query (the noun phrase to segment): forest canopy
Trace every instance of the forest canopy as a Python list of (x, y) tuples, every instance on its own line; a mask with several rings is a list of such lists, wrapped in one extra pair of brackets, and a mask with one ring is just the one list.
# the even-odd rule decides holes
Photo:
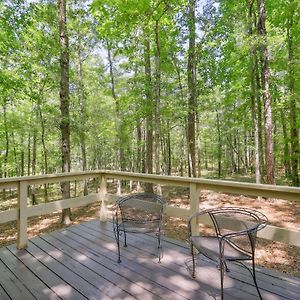
[(241, 1), (219, 0), (97, 0), (91, 1), (65, 0), (5, 0), (0, 2), (0, 97), (1, 101), (0, 136), (0, 172), (2, 178), (8, 177), (93, 169), (108, 169), (183, 176), (225, 178), (247, 176), (247, 180), (259, 183), (275, 183), (299, 186), (300, 68), (300, 2), (296, 0), (249, 0)]

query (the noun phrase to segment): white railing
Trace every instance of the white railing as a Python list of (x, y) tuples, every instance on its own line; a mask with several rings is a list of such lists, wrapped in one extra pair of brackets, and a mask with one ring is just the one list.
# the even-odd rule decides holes
[[(7, 210), (0, 213), (0, 224), (12, 221), (17, 221), (17, 227), (18, 235), (17, 246), (21, 249), (27, 247), (27, 223), (29, 217), (38, 216), (69, 208), (77, 207), (100, 201), (103, 199), (114, 202), (118, 196), (107, 193), (107, 179), (118, 179), (152, 183), (163, 185), (184, 186), (189, 188), (190, 209), (180, 208), (167, 205), (165, 211), (168, 216), (176, 217), (186, 219), (193, 213), (199, 209), (199, 197), (202, 190), (208, 190), (245, 195), (258, 196), (296, 201), (300, 201), (300, 188), (270, 185), (261, 185), (226, 181), (184, 177), (158, 175), (102, 170), (77, 172), (46, 175), (21, 177), (0, 179), (0, 189), (16, 189), (18, 197), (18, 204), (17, 208)], [(28, 195), (28, 186), (89, 179), (90, 178), (100, 178), (100, 188), (98, 192), (85, 196), (54, 201), (47, 203), (30, 206), (27, 205)], [(259, 232), (258, 236), (269, 240), (282, 242), (290, 245), (294, 245), (300, 247), (300, 229), (292, 229), (268, 225), (265, 229)]]

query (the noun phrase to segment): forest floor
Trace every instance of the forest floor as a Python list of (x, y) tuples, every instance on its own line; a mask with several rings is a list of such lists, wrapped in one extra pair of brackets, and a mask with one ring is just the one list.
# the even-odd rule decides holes
[[(270, 224), (287, 228), (300, 228), (300, 204), (278, 199), (260, 199), (249, 197), (232, 195), (207, 191), (202, 191), (200, 198), (200, 209), (205, 209), (220, 206), (235, 206), (253, 208), (263, 213), (268, 217)], [(277, 242), (273, 242), (262, 239), (258, 239), (258, 244), (256, 252), (256, 264), (267, 268), (274, 269), (289, 274), (300, 277), (300, 248)], [(60, 223), (61, 219), (61, 212), (55, 213), (38, 217), (30, 218), (28, 222), (28, 232), (29, 238), (39, 235), (41, 235), (66, 226)], [(163, 187), (163, 196), (168, 200), (168, 204), (178, 207), (189, 207), (189, 202), (188, 197), (189, 193), (188, 189), (177, 187)], [(183, 219), (171, 218), (166, 218), (165, 231), (165, 236), (185, 241), (187, 237), (187, 222)], [(72, 225), (97, 218), (99, 215), (99, 203), (88, 206), (72, 209)], [(16, 222), (8, 222), (10, 223), (0, 224), (0, 247), (15, 243), (17, 238), (16, 227)], [(9, 208), (2, 206), (0, 201), (0, 211)], [(109, 210), (112, 205), (108, 205)]]

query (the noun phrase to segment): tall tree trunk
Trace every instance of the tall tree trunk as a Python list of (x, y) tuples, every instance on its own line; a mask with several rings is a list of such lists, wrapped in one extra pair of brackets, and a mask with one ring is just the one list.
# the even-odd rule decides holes
[(220, 125), (219, 114), (217, 110), (216, 115), (217, 128), (218, 142), (218, 175), (219, 179), (221, 176), (222, 170), (221, 159), (222, 153), (222, 149), (221, 132)]
[(28, 132), (28, 136), (27, 151), (27, 175), (28, 177), (31, 173), (31, 136), (30, 132)]
[(289, 90), (290, 106), (290, 116), (291, 154), (292, 180), (293, 186), (300, 186), (299, 175), (299, 169), (298, 171), (299, 163), (299, 152), (300, 154), (299, 145), (299, 128), (297, 125), (297, 98), (300, 102), (300, 97), (295, 92), (295, 65), (294, 44), (293, 31), (294, 23), (295, 5), (295, 1), (291, 0), (290, 1), (289, 9), (290, 13), (289, 18), (287, 24), (287, 36), (288, 58), (288, 70), (289, 82), (288, 86)]
[(199, 117), (199, 113), (196, 113), (196, 120), (197, 138), (197, 169), (198, 177), (201, 177), (201, 139), (200, 126)]
[[(37, 135), (36, 122), (34, 122), (33, 126), (34, 126), (33, 130), (32, 145), (32, 152), (31, 167), (31, 171), (32, 175), (35, 175), (36, 173), (36, 165), (37, 147)], [(35, 185), (32, 185), (30, 188), (30, 192), (32, 201), (32, 205), (36, 205), (37, 204), (36, 199), (36, 192)]]
[[(153, 114), (152, 91), (151, 65), (150, 50), (150, 41), (146, 38), (145, 44), (144, 55), (145, 73), (146, 101), (146, 105), (148, 113), (146, 121), (146, 173), (151, 174), (153, 173)], [(146, 191), (153, 192), (153, 184), (146, 184)]]
[(257, 116), (258, 132), (258, 136), (259, 152), (258, 150), (259, 155), (260, 169), (260, 173), (261, 181), (263, 181), (263, 177), (262, 176), (265, 172), (265, 164), (263, 140), (263, 127), (262, 104), (260, 90), (261, 92), (261, 84), (259, 68), (258, 55), (258, 51), (256, 51), (255, 59), (255, 63), (256, 83), (256, 90)]
[[(70, 134), (69, 99), (69, 45), (67, 31), (66, 8), (66, 0), (58, 0), (59, 31), (60, 43), (60, 69), (61, 73), (60, 84), (60, 99), (61, 121), (60, 127), (61, 131), (62, 172), (70, 172)], [(61, 182), (62, 198), (65, 199), (70, 198), (70, 182)], [(71, 212), (70, 208), (62, 210), (62, 224), (69, 224), (71, 221)]]
[[(182, 138), (180, 148), (180, 176), (184, 176), (185, 162), (186, 162), (185, 157), (186, 156), (185, 151), (185, 149), (189, 147), (187, 147), (183, 146), (189, 143), (187, 143), (187, 138), (188, 136), (186, 126), (187, 128), (186, 122), (184, 122), (184, 133), (186, 134), (182, 134)], [(176, 71), (177, 77), (180, 93), (180, 97), (182, 104), (183, 104), (185, 100), (184, 95), (184, 91), (181, 74), (180, 67), (178, 64), (178, 59), (177, 59), (174, 54), (172, 57), (172, 61)]]
[(265, 130), (265, 147), (266, 169), (266, 183), (271, 184), (275, 184), (275, 172), (273, 136), (273, 129), (272, 112), (271, 97), (269, 89), (270, 72), (269, 67), (269, 56), (267, 44), (267, 35), (265, 23), (266, 21), (265, 0), (258, 0), (258, 33), (260, 37), (261, 65), (261, 70), (262, 88), (264, 104)]
[(155, 168), (156, 174), (160, 174), (161, 169), (160, 164), (160, 140), (161, 122), (160, 118), (161, 86), (161, 59), (160, 54), (161, 50), (160, 35), (159, 21), (157, 20), (156, 19), (155, 26), (156, 50), (156, 57), (155, 61), (156, 69), (156, 93), (155, 126)]
[(188, 7), (188, 22), (189, 36), (188, 59), (188, 64), (187, 68), (188, 78), (188, 117), (187, 132), (188, 154), (188, 160), (189, 162), (188, 167), (189, 177), (196, 177), (196, 169), (195, 130), (195, 120), (197, 100), (196, 95), (196, 64), (195, 41), (196, 37), (195, 18), (195, 0), (189, 0)]
[[(123, 148), (122, 141), (122, 133), (120, 115), (120, 105), (115, 90), (115, 81), (114, 72), (113, 61), (111, 53), (111, 46), (109, 42), (107, 40), (107, 44), (108, 58), (110, 75), (111, 87), (111, 91), (115, 104), (115, 121), (116, 139), (115, 144), (116, 142), (116, 161), (120, 170), (123, 170), (124, 159), (123, 155), (122, 146)], [(121, 196), (121, 180), (117, 180), (117, 194)]]
[[(45, 119), (43, 115), (41, 104), (42, 100), (42, 95), (40, 91), (39, 96), (39, 98), (37, 103), (38, 115), (40, 121), (41, 127), (41, 136), (42, 150), (44, 161), (44, 173), (47, 174), (48, 174), (48, 153), (46, 145), (45, 136)], [(48, 184), (44, 184), (44, 196), (45, 202), (48, 202)]]
[(142, 172), (142, 133), (141, 122), (139, 118), (136, 122), (136, 131), (137, 147), (137, 151), (136, 168), (136, 172)]
[(283, 136), (284, 144), (284, 151), (283, 155), (284, 155), (283, 159), (285, 172), (285, 176), (289, 178), (291, 175), (290, 155), (289, 146), (287, 129), (285, 116), (285, 112), (283, 108), (281, 108), (280, 111), (280, 115), (282, 127)]
[(255, 180), (257, 184), (261, 184), (261, 172), (259, 148), (259, 133), (258, 118), (257, 114), (258, 114), (257, 104), (256, 100), (258, 96), (256, 84), (256, 79), (257, 75), (256, 74), (257, 70), (256, 65), (256, 49), (253, 42), (254, 38), (253, 33), (253, 22), (254, 24), (253, 8), (254, 0), (250, 0), (252, 1), (248, 1), (248, 30), (250, 45), (249, 44), (250, 50), (250, 93), (251, 107), (253, 127), (254, 152), (255, 162)]
[(19, 175), (24, 176), (25, 174), (25, 155), (23, 147), (24, 145), (24, 135), (22, 135), (21, 138), (21, 155), (20, 153), (21, 158), (20, 160), (21, 168), (20, 170), (21, 174)]
[[(80, 133), (79, 131), (80, 139), (80, 145), (82, 160), (82, 170), (85, 171), (87, 170), (86, 146), (86, 130), (85, 126), (86, 122), (85, 103), (85, 93), (83, 79), (83, 73), (82, 66), (83, 62), (82, 55), (80, 47), (79, 46), (78, 53), (78, 67), (77, 71), (79, 91), (79, 95), (80, 117)], [(88, 195), (88, 191), (87, 180), (84, 180), (84, 195)]]
[[(3, 174), (4, 178), (8, 177), (8, 166), (9, 148), (9, 137), (7, 119), (7, 106), (6, 108), (7, 102), (8, 101), (4, 100), (3, 109), (4, 121), (5, 139), (5, 150), (3, 168)], [(6, 199), (6, 191), (4, 188), (2, 193), (3, 199), (4, 202)]]
[(168, 119), (167, 124), (167, 129), (168, 127), (167, 134), (167, 146), (168, 160), (167, 175), (171, 175), (172, 169), (172, 161), (171, 144), (171, 139), (170, 130), (171, 132), (170, 123)]

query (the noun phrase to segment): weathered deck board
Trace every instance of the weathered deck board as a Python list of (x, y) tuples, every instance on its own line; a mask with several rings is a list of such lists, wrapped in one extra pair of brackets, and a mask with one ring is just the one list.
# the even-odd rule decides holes
[[(13, 255), (9, 250), (4, 248), (0, 252), (0, 258), (6, 266), (17, 278), (21, 279), (33, 296), (38, 299), (49, 299), (54, 300), (59, 299), (56, 294), (43, 283), (34, 273), (29, 270), (23, 262)], [(23, 256), (28, 256), (25, 252)], [(28, 262), (31, 263), (31, 261)]]
[[(164, 238), (162, 263), (158, 263), (156, 238), (150, 235), (128, 235), (128, 247), (121, 249), (121, 255), (122, 263), (117, 264), (116, 245), (111, 223), (101, 224), (95, 220), (50, 233), (50, 234), (34, 238), (30, 241), (27, 250), (17, 250), (15, 245), (8, 246), (0, 249), (0, 300), (11, 299), (15, 300), (48, 299), (96, 299), (138, 299), (142, 300), (163, 299), (171, 300), (198, 299), (220, 299), (220, 284), (219, 271), (208, 259), (202, 258), (197, 267), (197, 279), (192, 279), (186, 266), (190, 258), (188, 246), (175, 240)], [(262, 295), (265, 300), (300, 300), (300, 279), (277, 272), (257, 267), (258, 283), (261, 289)], [(225, 299), (259, 299), (251, 277), (248, 271), (240, 266), (233, 263), (229, 265), (231, 271), (225, 275)]]
[(0, 285), (3, 291), (2, 290), (1, 295), (5, 300), (6, 295), (9, 295), (11, 299), (22, 299), (22, 297), (26, 299), (34, 299), (34, 298), (23, 283), (19, 281), (17, 277), (0, 261)]
[[(274, 293), (283, 298), (281, 299), (300, 299), (300, 293), (299, 283), (294, 285), (293, 280), (284, 280), (277, 277), (279, 273), (273, 272), (273, 276), (267, 276), (262, 272), (257, 272), (258, 280), (258, 284), (262, 287), (263, 297), (265, 298)], [(225, 283), (226, 288), (226, 278), (228, 282), (232, 278), (228, 285), (233, 285), (234, 292), (231, 297), (234, 295), (242, 299), (247, 291), (251, 294), (256, 297), (257, 293), (249, 272), (244, 268), (236, 264), (231, 263), (230, 266), (231, 272), (226, 274)], [(164, 255), (163, 260), (164, 264), (178, 272), (181, 270), (184, 263), (189, 257), (189, 251), (187, 247), (182, 245), (178, 246), (179, 242), (173, 243), (167, 242), (169, 243), (164, 244)], [(147, 235), (136, 236), (132, 234), (128, 240), (128, 244), (132, 243), (132, 247), (138, 247), (131, 251), (142, 256), (147, 251), (150, 255), (156, 253), (155, 249), (153, 253), (151, 250), (155, 244), (154, 237)], [(198, 277), (202, 276), (201, 281), (202, 284), (204, 279), (203, 274), (204, 272), (208, 277), (207, 270), (201, 269), (205, 267), (209, 268), (212, 275), (213, 273), (213, 279), (207, 277), (207, 282), (211, 282), (211, 280), (217, 283), (216, 288), (218, 288), (219, 280), (219, 273), (212, 264), (207, 262), (207, 259), (203, 257), (200, 265), (198, 269)], [(113, 233), (110, 231), (101, 232), (97, 223), (87, 223), (80, 226), (79, 227), (85, 226), (94, 231), (97, 230), (99, 234), (103, 234), (108, 235), (113, 238)], [(121, 249), (126, 251), (131, 250), (130, 245), (125, 249)], [(239, 293), (239, 288), (242, 292), (242, 294)], [(262, 269), (261, 268), (257, 268), (258, 271)], [(208, 263), (207, 267), (204, 262)], [(178, 266), (174, 266), (175, 263)]]
[[(207, 299), (207, 293), (202, 291), (210, 290), (211, 293), (218, 293), (218, 288), (210, 287), (210, 283), (215, 281), (213, 277), (208, 278), (207, 282), (203, 282), (200, 284), (197, 282), (192, 280), (185, 268), (184, 264), (178, 266), (174, 261), (170, 261), (166, 264), (164, 260), (160, 265), (158, 262), (157, 255), (156, 242), (150, 244), (150, 248), (139, 235), (129, 235), (128, 244), (128, 248), (123, 248), (121, 253), (122, 263), (121, 265), (135, 270), (147, 278), (152, 280), (159, 284), (163, 284), (171, 288), (171, 290), (189, 299)], [(107, 247), (99, 239), (100, 234), (111, 246), (112, 244), (114, 250), (114, 236), (104, 236), (104, 232), (96, 232), (94, 229), (90, 230), (90, 229), (83, 231), (84, 227), (79, 225), (78, 227), (71, 229), (75, 234), (71, 237), (79, 236), (87, 238), (95, 244), (92, 246), (95, 251), (103, 251), (103, 247)], [(112, 254), (110, 249), (107, 249), (110, 256), (114, 256), (115, 262), (117, 258), (115, 251)], [(134, 245), (130, 242), (137, 237), (138, 241)], [(143, 247), (145, 251), (142, 251), (137, 247)], [(234, 295), (230, 295), (231, 299), (235, 299)], [(114, 233), (105, 231), (109, 235)], [(152, 277), (154, 273), (156, 277)], [(143, 271), (140, 270), (142, 266)]]
[[(152, 282), (146, 280), (139, 275), (136, 270), (133, 271), (129, 269), (121, 268), (116, 262), (116, 260), (111, 260), (111, 251), (107, 251), (107, 256), (96, 252), (93, 244), (91, 248), (88, 247), (92, 244), (86, 240), (80, 243), (80, 238), (78, 239), (76, 235), (74, 239), (72, 235), (69, 237), (58, 233), (54, 233), (52, 237), (46, 236), (46, 240), (56, 244), (62, 244), (67, 242), (70, 247), (63, 245), (64, 251), (68, 250), (71, 254), (76, 248), (77, 253), (85, 256), (92, 260), (94, 264), (97, 263), (96, 269), (97, 268), (103, 273), (104, 268), (110, 269), (114, 273), (110, 274), (106, 273), (105, 275), (115, 284), (119, 287), (126, 288), (126, 284), (130, 284), (137, 291), (141, 288), (160, 296), (164, 299), (169, 299), (170, 290), (165, 288), (164, 286), (156, 285)], [(175, 295), (175, 299), (183, 299), (185, 298), (179, 297)], [(171, 295), (171, 297), (174, 298), (174, 295)]]

